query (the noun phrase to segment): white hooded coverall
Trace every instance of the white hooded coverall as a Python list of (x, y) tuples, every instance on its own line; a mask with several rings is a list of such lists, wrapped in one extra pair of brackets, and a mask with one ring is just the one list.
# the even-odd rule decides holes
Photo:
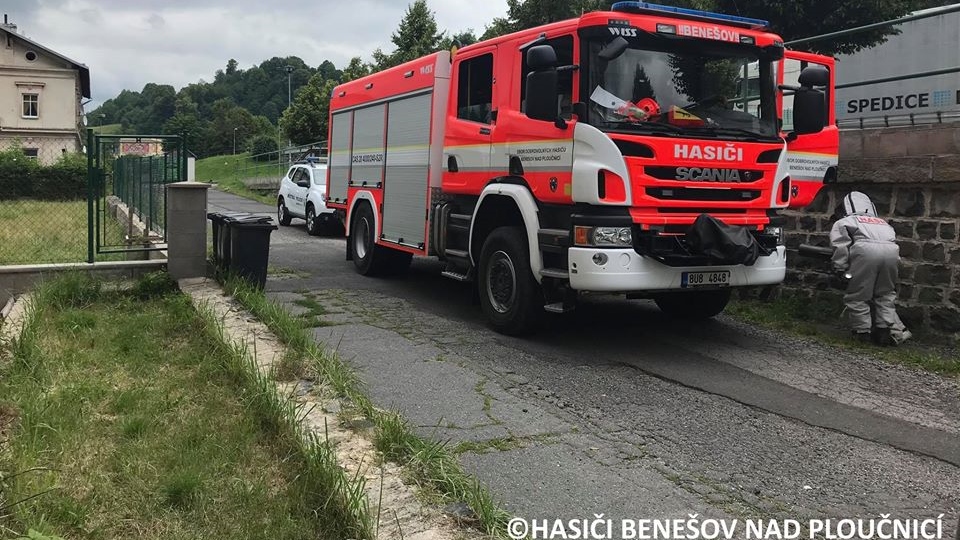
[(895, 330), (903, 327), (895, 310), (896, 288), (898, 277), (899, 247), (896, 243), (895, 231), (886, 221), (878, 217), (874, 205), (867, 195), (860, 192), (853, 192), (843, 197), (843, 209), (846, 216), (835, 222), (830, 233), (831, 244), (834, 248), (833, 263), (836, 270), (847, 273), (851, 276), (844, 298), (848, 320), (852, 330), (856, 333), (869, 333), (873, 326)]

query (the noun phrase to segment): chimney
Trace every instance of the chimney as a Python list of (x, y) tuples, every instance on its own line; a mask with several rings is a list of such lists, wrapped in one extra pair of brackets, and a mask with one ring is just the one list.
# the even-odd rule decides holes
[(8, 18), (8, 14), (5, 13), (3, 23), (0, 27), (13, 33), (17, 33), (17, 25), (9, 22)]

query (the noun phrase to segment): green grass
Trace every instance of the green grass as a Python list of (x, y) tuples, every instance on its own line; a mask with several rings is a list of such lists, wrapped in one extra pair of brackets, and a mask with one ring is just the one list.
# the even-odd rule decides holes
[(348, 484), (327, 442), (307, 438), (295, 427), (300, 411), (251, 365), (250, 357), (223, 344), (220, 328), (207, 316), (198, 315), (187, 297), (174, 291), (168, 279), (153, 274), (127, 292), (112, 292), (85, 277), (71, 276), (41, 285), (21, 337), (10, 348), (14, 357), (0, 369), (0, 537), (11, 537), (29, 533), (91, 539), (130, 538), (366, 538), (370, 527), (362, 497), (362, 485)]
[(839, 323), (842, 305), (825, 299), (793, 297), (776, 299), (772, 301), (742, 300), (731, 302), (727, 309), (727, 313), (752, 323), (801, 336), (814, 337), (828, 344), (871, 355), (888, 362), (915, 366), (932, 372), (950, 376), (960, 375), (960, 355), (955, 348), (939, 348), (922, 341), (922, 329), (911, 329), (919, 337), (898, 347), (880, 347), (856, 341), (849, 333), (841, 328)]
[(462, 470), (453, 450), (444, 442), (426, 440), (416, 435), (407, 421), (397, 412), (378, 409), (367, 396), (358, 377), (334, 352), (325, 350), (315, 343), (311, 333), (304, 329), (300, 319), (293, 316), (280, 305), (267, 299), (263, 293), (250, 287), (241, 280), (227, 277), (225, 281), (225, 289), (267, 326), (291, 351), (312, 364), (322, 380), (326, 382), (357, 411), (369, 420), (375, 427), (375, 445), (385, 458), (403, 466), (410, 480), (417, 484), (428, 498), (436, 502), (466, 502), (477, 515), (480, 528), (493, 536), (504, 536), (509, 517), (478, 482)]
[[(86, 200), (74, 201), (44, 201), (24, 199), (0, 201), (0, 265), (85, 262), (87, 258), (87, 204)], [(104, 219), (105, 237), (114, 244), (124, 236), (120, 226), (112, 219)], [(123, 256), (101, 256), (96, 260), (117, 260)]]
[(116, 123), (114, 124), (106, 124), (99, 126), (87, 126), (93, 128), (95, 134), (114, 135), (119, 134), (123, 134), (123, 129), (121, 124)]
[(195, 177), (197, 181), (217, 184), (218, 188), (224, 191), (271, 205), (275, 204), (276, 198), (275, 194), (262, 195), (246, 187), (241, 180), (241, 175), (246, 174), (253, 170), (262, 170), (264, 175), (276, 175), (278, 182), (282, 175), (286, 173), (286, 167), (281, 171), (276, 171), (276, 164), (270, 165), (261, 165), (251, 159), (249, 153), (245, 152), (241, 154), (214, 156), (196, 161)]

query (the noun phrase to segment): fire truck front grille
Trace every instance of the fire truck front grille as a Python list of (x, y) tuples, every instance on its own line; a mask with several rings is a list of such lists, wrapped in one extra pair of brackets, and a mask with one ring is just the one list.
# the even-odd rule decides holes
[(751, 201), (757, 199), (761, 194), (760, 190), (725, 189), (709, 188), (646, 188), (646, 194), (651, 197), (662, 200), (705, 201), (723, 201), (727, 202), (740, 201)]
[(747, 214), (747, 209), (737, 208), (714, 208), (692, 207), (672, 207), (670, 208), (657, 208), (657, 212), (663, 214), (691, 214), (698, 215), (702, 213), (715, 214)]
[(763, 170), (684, 167), (658, 166), (644, 166), (644, 173), (654, 178), (661, 180), (696, 182), (702, 182), (716, 184), (739, 183), (751, 183), (762, 179), (764, 175)]

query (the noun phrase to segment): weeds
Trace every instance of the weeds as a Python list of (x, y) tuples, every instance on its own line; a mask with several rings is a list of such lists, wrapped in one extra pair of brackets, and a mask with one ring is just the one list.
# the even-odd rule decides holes
[(404, 466), (411, 479), (421, 487), (434, 493), (438, 499), (445, 502), (462, 501), (468, 504), (478, 517), (483, 531), (493, 535), (502, 535), (509, 517), (494, 501), (487, 491), (474, 479), (464, 473), (456, 458), (444, 442), (431, 442), (417, 436), (398, 412), (378, 410), (364, 392), (361, 382), (354, 373), (339, 357), (324, 350), (314, 342), (311, 335), (298, 324), (298, 320), (278, 304), (271, 301), (239, 279), (227, 277), (223, 280), (225, 289), (267, 326), (292, 350), (313, 365), (321, 378), (329, 384), (375, 427), (375, 447), (389, 460)]
[(55, 538), (56, 533), (71, 538), (189, 538), (212, 537), (255, 538), (369, 538), (370, 520), (361, 486), (344, 477), (327, 442), (303, 434), (298, 421), (302, 412), (287, 396), (279, 396), (272, 381), (255, 371), (248, 355), (229, 349), (217, 338), (222, 330), (207, 317), (200, 317), (184, 295), (167, 292), (169, 283), (160, 275), (147, 277), (128, 291), (106, 290), (99, 281), (80, 274), (42, 284), (33, 297), (22, 333), (11, 346), (14, 360), (0, 367), (0, 511), (0, 536), (7, 537)]
[[(728, 313), (751, 323), (807, 337), (814, 337), (826, 343), (846, 349), (869, 354), (888, 362), (915, 366), (928, 371), (945, 375), (960, 375), (960, 356), (955, 352), (912, 341), (898, 347), (882, 348), (854, 340), (848, 332), (839, 328), (841, 307), (835, 302), (820, 298), (810, 298), (790, 297), (767, 302), (744, 300), (733, 302), (728, 306)], [(914, 329), (916, 334), (922, 334), (922, 329)]]

